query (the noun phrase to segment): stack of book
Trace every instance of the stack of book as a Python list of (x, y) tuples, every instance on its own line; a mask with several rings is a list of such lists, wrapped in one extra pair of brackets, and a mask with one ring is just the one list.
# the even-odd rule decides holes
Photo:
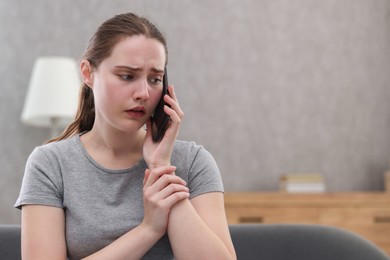
[(320, 193), (325, 192), (325, 184), (322, 175), (318, 174), (291, 174), (287, 175), (280, 176), (280, 191), (291, 193)]

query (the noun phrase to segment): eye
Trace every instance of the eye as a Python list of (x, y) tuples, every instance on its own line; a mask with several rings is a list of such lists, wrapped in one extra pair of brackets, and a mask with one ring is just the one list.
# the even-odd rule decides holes
[(152, 84), (157, 85), (161, 84), (162, 81), (161, 78), (155, 77), (156, 78), (151, 78), (150, 81)]
[(133, 79), (134, 77), (132, 75), (126, 74), (120, 74), (122, 75), (117, 75), (123, 80), (128, 81)]

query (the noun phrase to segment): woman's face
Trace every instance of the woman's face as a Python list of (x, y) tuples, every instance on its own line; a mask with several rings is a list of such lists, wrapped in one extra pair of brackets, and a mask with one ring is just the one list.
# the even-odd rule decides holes
[(161, 96), (162, 90), (162, 82), (166, 58), (164, 46), (158, 41), (141, 35), (126, 37), (120, 40), (114, 47), (110, 56), (101, 62), (97, 69), (92, 72), (92, 77), (93, 81), (92, 86), (94, 94), (95, 104), (95, 123), (100, 124), (99, 127), (105, 126), (101, 124), (108, 124), (122, 131), (133, 132), (141, 128), (151, 116)]

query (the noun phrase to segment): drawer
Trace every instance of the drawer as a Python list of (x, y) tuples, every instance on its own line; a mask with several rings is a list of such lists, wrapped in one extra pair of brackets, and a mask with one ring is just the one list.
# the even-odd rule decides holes
[(319, 209), (319, 223), (332, 225), (343, 226), (343, 225), (365, 227), (379, 226), (383, 228), (387, 227), (390, 228), (390, 209), (376, 208), (349, 208), (345, 207), (343, 208), (323, 208)]
[(234, 207), (228, 207), (226, 211), (228, 222), (232, 224), (235, 223), (317, 223), (318, 215), (318, 210), (314, 208), (301, 207), (303, 208), (295, 207), (292, 208), (286, 207)]

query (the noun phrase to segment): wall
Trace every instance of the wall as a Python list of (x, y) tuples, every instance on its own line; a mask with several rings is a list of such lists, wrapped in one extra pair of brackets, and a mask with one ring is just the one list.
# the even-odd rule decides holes
[(34, 59), (44, 55), (65, 55), (79, 59), (91, 35), (102, 21), (119, 12), (133, 11), (146, 16), (159, 25), (168, 38), (170, 55), (169, 60), (170, 81), (176, 86), (181, 105), (186, 114), (180, 134), (181, 139), (195, 140), (211, 151), (219, 164), (227, 191), (276, 190), (279, 176), (284, 173), (313, 172), (324, 174), (329, 191), (383, 190), (382, 175), (387, 168), (390, 155), (390, 59), (390, 3), (386, 0), (246, 0), (236, 1), (144, 0), (124, 1), (86, 0), (82, 1), (18, 0), (2, 0), (0, 4), (0, 107), (0, 166), (0, 223), (18, 223), (20, 212), (11, 208), (19, 192), (25, 162), (32, 149), (43, 142), (49, 135), (49, 131), (23, 125), (19, 120)]

